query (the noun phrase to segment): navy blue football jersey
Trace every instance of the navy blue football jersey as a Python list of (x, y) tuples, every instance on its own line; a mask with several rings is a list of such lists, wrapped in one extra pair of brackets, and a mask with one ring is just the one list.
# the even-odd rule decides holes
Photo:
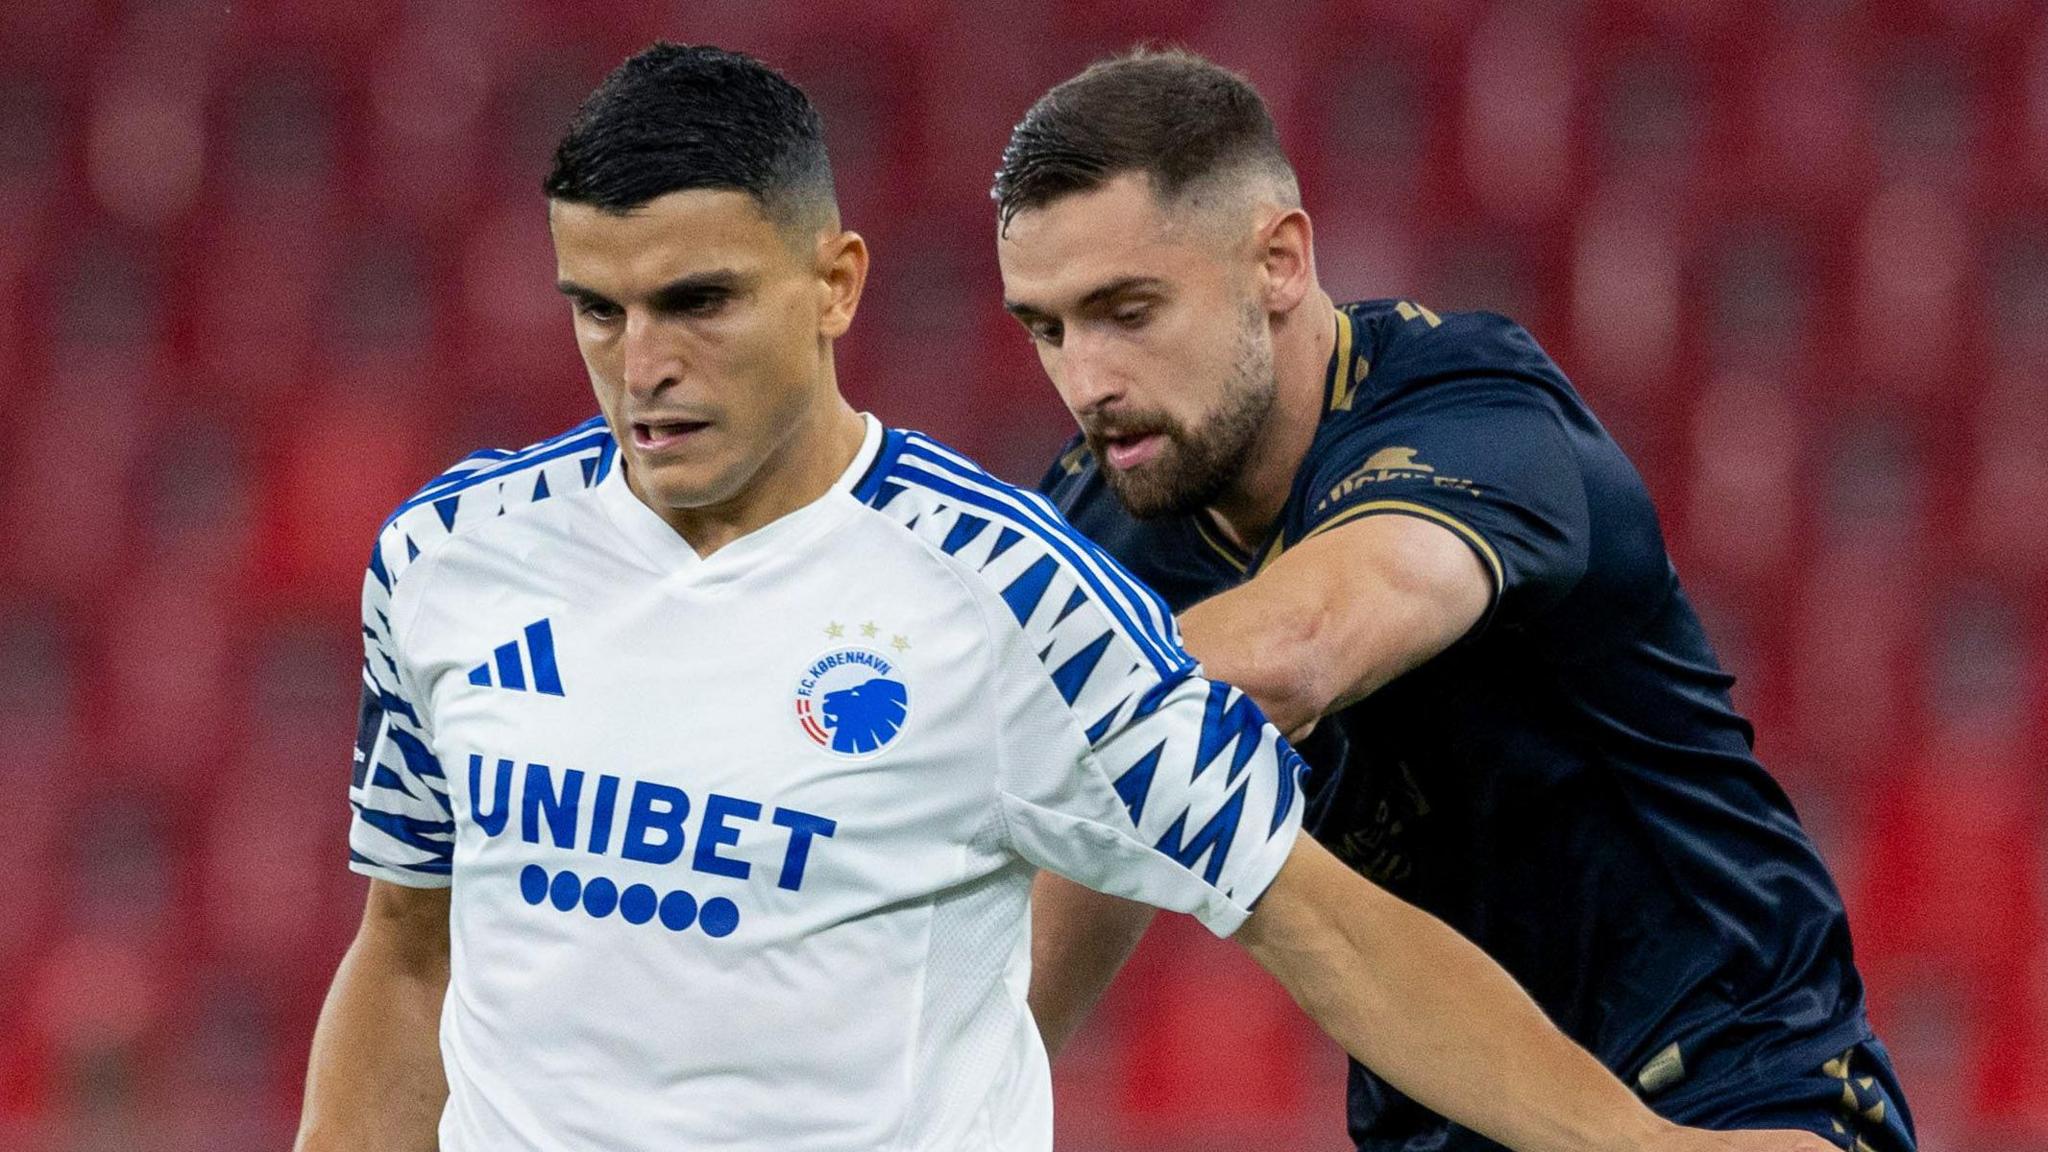
[[(1730, 685), (1676, 576), (1643, 480), (1535, 340), (1514, 322), (1486, 313), (1438, 315), (1411, 302), (1373, 301), (1340, 308), (1322, 419), (1271, 538), (1249, 553), (1232, 548), (1201, 515), (1139, 522), (1126, 514), (1078, 440), (1060, 457), (1042, 486), (1072, 521), (1162, 594), (1176, 611), (1248, 579), (1287, 548), (1365, 516), (1404, 514), (1437, 523), (1468, 544), (1490, 576), (1495, 596), (1480, 622), (1452, 648), (1320, 724), (1301, 749), (1311, 766), (1307, 827), (1346, 863), (1466, 934), (1513, 974), (1560, 1026), (1667, 1114), (1681, 1114), (1735, 1085), (1802, 1075), (1870, 1036), (1840, 896), (1784, 793), (1752, 755), (1752, 728), (1731, 706)], [(1492, 1148), (1352, 1066), (1349, 1119), (1360, 1149)]]

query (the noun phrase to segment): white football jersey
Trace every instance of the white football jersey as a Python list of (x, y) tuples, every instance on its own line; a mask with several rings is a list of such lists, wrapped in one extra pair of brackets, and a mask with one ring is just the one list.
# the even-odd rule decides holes
[(1045, 1150), (1051, 1143), (1049, 1066), (1026, 1006), (1030, 880), (1039, 867), (1113, 894), (1196, 915), (1217, 934), (1234, 932), (1287, 856), (1299, 826), (1301, 762), (1242, 693), (1202, 679), (1163, 604), (1035, 495), (1006, 485), (926, 436), (883, 428), (870, 417), (862, 451), (828, 495), (703, 558), (628, 489), (612, 438), (598, 419), (521, 452), (472, 455), (400, 508), (380, 535), (364, 586), (365, 696), (354, 777), (351, 867), (394, 884), (452, 887), (452, 976), (439, 1031), (450, 1094), (439, 1130), (444, 1150), (487, 1150)]

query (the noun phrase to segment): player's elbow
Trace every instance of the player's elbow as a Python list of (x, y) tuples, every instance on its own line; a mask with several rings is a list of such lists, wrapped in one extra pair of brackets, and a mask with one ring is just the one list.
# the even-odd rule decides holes
[(1276, 728), (1291, 735), (1299, 733), (1331, 709), (1343, 688), (1330, 654), (1324, 650), (1333, 631), (1320, 612), (1306, 612), (1296, 615), (1266, 633), (1248, 665), (1249, 676), (1231, 682), (1252, 696)]
[(1331, 709), (1333, 696), (1313, 676), (1297, 674), (1288, 677), (1285, 686), (1272, 694), (1273, 704), (1262, 706), (1273, 726), (1293, 739), (1301, 739), (1317, 720)]
[(1319, 581), (1268, 581), (1253, 600), (1234, 600), (1231, 594), (1191, 607), (1180, 619), (1191, 652), (1202, 662), (1206, 676), (1245, 691), (1279, 730), (1294, 735), (1327, 712), (1343, 691), (1343, 671), (1332, 653), (1341, 645), (1342, 625), (1332, 591)]

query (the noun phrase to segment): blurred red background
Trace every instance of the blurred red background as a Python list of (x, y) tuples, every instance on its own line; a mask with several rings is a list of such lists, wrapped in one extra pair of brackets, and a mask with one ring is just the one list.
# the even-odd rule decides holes
[[(1676, 555), (1774, 770), (1793, 794), (1848, 896), (1874, 1016), (1896, 1055), (1928, 1149), (2048, 1149), (2048, 375), (2048, 11), (2024, 0), (1603, 0), (1589, 3), (1343, 0), (1276, 8), (1208, 2), (878, 0), (866, 3), (7, 0), (0, 27), (0, 603), (0, 1147), (247, 1150), (287, 1145), (317, 1005), (357, 917), (364, 882), (343, 868), (362, 559), (389, 508), (472, 447), (530, 443), (593, 411), (553, 277), (538, 181), (572, 107), (617, 60), (657, 36), (746, 48), (789, 72), (826, 112), (846, 220), (871, 241), (877, 267), (840, 371), (855, 402), (950, 440), (1016, 481), (1036, 478), (1068, 422), (999, 300), (987, 186), (1009, 126), (1047, 85), (1140, 38), (1183, 43), (1247, 72), (1266, 94), (1302, 174), (1325, 282), (1339, 298), (1394, 295), (1517, 316), (1547, 344), (1650, 479)], [(1092, 1149), (1343, 1148), (1341, 1060), (1256, 968), (1188, 923), (1163, 923), (1059, 1072), (1062, 1147)]]

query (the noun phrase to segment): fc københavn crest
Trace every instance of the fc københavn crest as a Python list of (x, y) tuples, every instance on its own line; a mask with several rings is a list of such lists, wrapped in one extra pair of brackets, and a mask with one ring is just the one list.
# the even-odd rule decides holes
[(908, 712), (907, 688), (888, 658), (866, 648), (850, 647), (826, 653), (806, 667), (797, 686), (795, 703), (798, 722), (808, 739), (838, 756), (861, 759), (882, 752), (898, 738)]

